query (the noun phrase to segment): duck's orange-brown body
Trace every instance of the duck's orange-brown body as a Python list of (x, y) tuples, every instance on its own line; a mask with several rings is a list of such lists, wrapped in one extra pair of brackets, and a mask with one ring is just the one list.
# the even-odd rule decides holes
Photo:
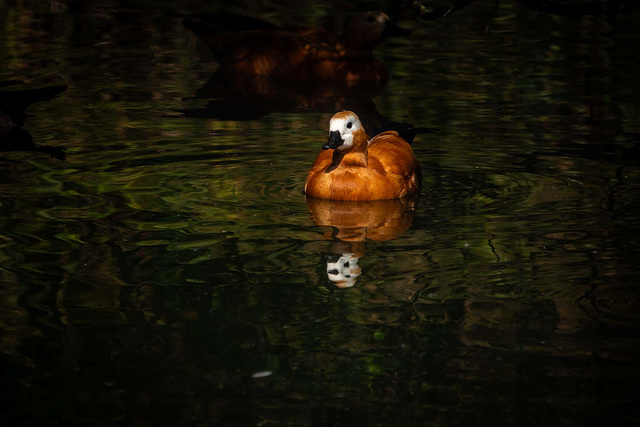
[(387, 80), (388, 74), (386, 67), (372, 57), (373, 48), (385, 37), (384, 32), (391, 28), (396, 29), (392, 35), (406, 35), (410, 32), (400, 29), (390, 22), (388, 16), (380, 12), (370, 12), (354, 19), (342, 37), (337, 37), (321, 30), (297, 27), (267, 28), (239, 31), (232, 29), (225, 29), (221, 31), (208, 31), (201, 26), (185, 21), (186, 25), (197, 33), (211, 48), (217, 56), (220, 63), (220, 71), (228, 73), (240, 73), (281, 78), (304, 80), (332, 80), (381, 82)]
[[(399, 198), (414, 193), (419, 189), (421, 174), (420, 167), (409, 144), (394, 131), (383, 132), (369, 141), (365, 132), (358, 123), (359, 130), (354, 128), (352, 144), (348, 147), (342, 146), (319, 153), (306, 179), (305, 192), (311, 197), (335, 200), (366, 201)], [(356, 121), (358, 117), (351, 112), (343, 112), (335, 115), (331, 122), (336, 118)]]

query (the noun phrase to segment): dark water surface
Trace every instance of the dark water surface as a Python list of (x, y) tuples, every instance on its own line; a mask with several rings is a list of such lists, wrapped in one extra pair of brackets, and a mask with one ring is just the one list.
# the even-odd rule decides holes
[[(0, 152), (0, 344), (3, 394), (0, 417), (8, 425), (440, 425), (570, 425), (640, 423), (640, 137), (640, 14), (569, 18), (537, 12), (506, 0), (491, 21), (494, 2), (478, 2), (444, 19), (423, 22), (408, 11), (396, 13), (399, 23), (415, 32), (410, 38), (388, 40), (375, 51), (392, 73), (388, 85), (351, 91), (319, 85), (301, 88), (261, 81), (219, 82), (214, 75), (216, 64), (210, 51), (182, 26), (180, 13), (217, 10), (215, 4), (150, 1), (136, 9), (114, 0), (107, 2), (0, 2), (0, 81), (19, 79), (25, 83), (0, 88), (4, 91), (60, 85), (69, 87), (56, 98), (29, 106), (24, 128), (37, 144), (64, 151), (65, 161), (37, 151)], [(423, 187), (419, 198), (366, 204), (305, 201), (303, 190), (307, 170), (326, 138), (329, 117), (343, 107), (439, 130), (418, 136), (413, 146), (423, 169)], [(243, 3), (235, 10), (273, 21), (339, 29), (353, 6), (297, 2), (283, 5)], [(391, 8), (382, 1), (365, 7)]]

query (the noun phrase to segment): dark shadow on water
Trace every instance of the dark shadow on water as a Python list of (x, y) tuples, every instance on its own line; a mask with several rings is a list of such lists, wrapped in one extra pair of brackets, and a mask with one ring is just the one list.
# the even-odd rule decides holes
[[(620, 166), (615, 169), (615, 183), (609, 186), (607, 201), (607, 206), (610, 211), (614, 211), (617, 207), (616, 197), (618, 194), (619, 190), (629, 187), (635, 187), (640, 184), (637, 180), (638, 173), (632, 171), (640, 169), (640, 135), (636, 135), (631, 139), (624, 142), (631, 143), (635, 142), (634, 146), (623, 151), (619, 159)], [(629, 175), (637, 177), (635, 181), (627, 175)]]
[(248, 120), (258, 120), (271, 113), (325, 113), (330, 114), (345, 110), (354, 111), (360, 118), (368, 135), (373, 136), (388, 130), (397, 130), (402, 137), (411, 143), (416, 133), (433, 133), (435, 129), (420, 127), (416, 128), (412, 124), (397, 122), (389, 119), (379, 112), (373, 98), (380, 95), (384, 89), (384, 84), (366, 83), (352, 83), (337, 81), (308, 82), (249, 75), (237, 75), (231, 76), (216, 72), (200, 90), (195, 98), (208, 100), (204, 107), (187, 109), (180, 111), (187, 117), (206, 119), (239, 121)]
[(281, 79), (245, 74), (230, 75), (220, 72), (213, 74), (195, 97), (210, 100), (205, 107), (197, 109), (188, 109), (184, 111), (186, 116), (226, 120), (251, 120), (260, 118), (271, 113), (337, 112), (344, 109), (357, 110), (368, 116), (379, 117), (378, 112), (372, 98), (381, 94), (384, 88), (384, 83), (361, 84), (338, 81), (323, 81), (311, 82), (296, 80)]
[[(60, 149), (53, 147), (39, 146), (34, 143), (31, 135), (23, 127), (27, 117), (26, 110), (33, 103), (48, 101), (67, 90), (67, 86), (60, 85), (34, 89), (16, 90), (0, 90), (0, 150), (5, 152), (18, 151), (45, 153), (59, 160), (65, 160), (65, 153)], [(18, 80), (0, 81), (0, 88), (20, 84)]]

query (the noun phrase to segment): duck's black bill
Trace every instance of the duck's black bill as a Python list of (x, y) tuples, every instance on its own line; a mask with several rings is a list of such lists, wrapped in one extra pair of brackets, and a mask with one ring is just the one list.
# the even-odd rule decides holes
[(411, 30), (405, 29), (399, 26), (390, 20), (385, 23), (385, 27), (382, 33), (382, 37), (384, 38), (400, 36), (406, 37), (412, 34)]
[(344, 140), (342, 139), (339, 131), (330, 131), (330, 134), (329, 141), (321, 148), (325, 150), (328, 149), (334, 149), (340, 146), (344, 143)]

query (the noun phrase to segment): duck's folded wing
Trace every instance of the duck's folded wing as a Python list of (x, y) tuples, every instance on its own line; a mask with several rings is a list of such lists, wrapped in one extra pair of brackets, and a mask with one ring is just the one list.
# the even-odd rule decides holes
[(371, 167), (381, 168), (381, 173), (386, 174), (395, 174), (407, 179), (414, 175), (419, 166), (416, 160), (411, 147), (408, 143), (398, 136), (397, 131), (387, 131), (373, 138), (370, 142), (368, 146), (370, 163)]

